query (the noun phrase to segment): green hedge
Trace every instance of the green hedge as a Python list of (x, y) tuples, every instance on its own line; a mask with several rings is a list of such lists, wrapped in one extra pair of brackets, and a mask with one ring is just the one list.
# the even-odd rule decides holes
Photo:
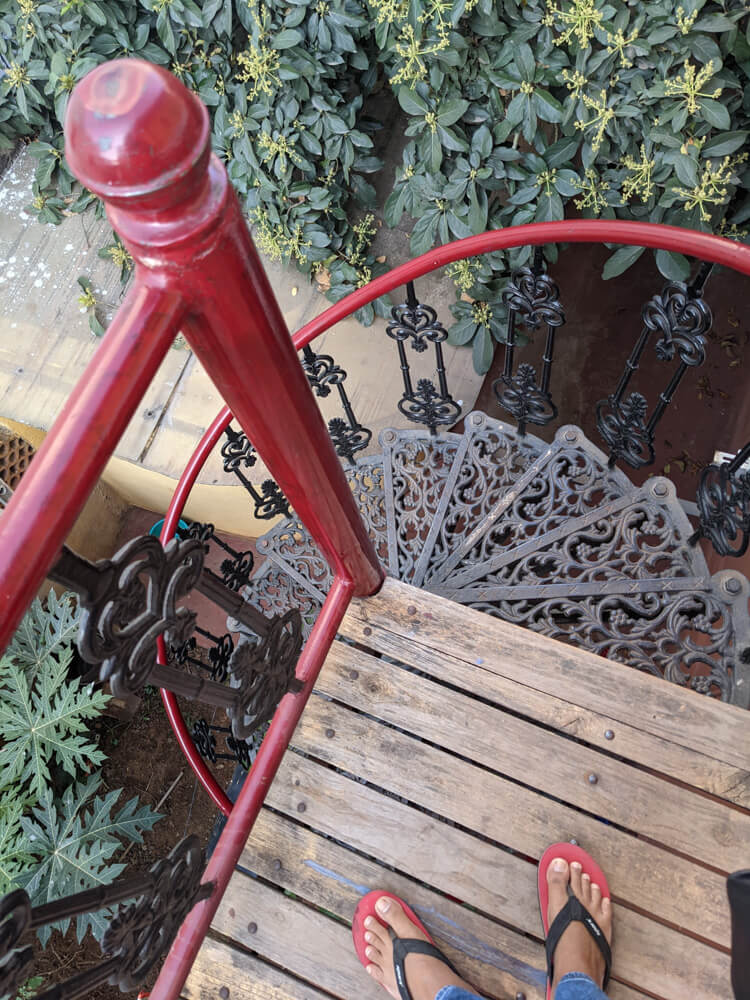
[[(746, 143), (750, 125), (750, 22), (743, 2), (588, 0), (458, 0), (272, 0), (259, 6), (251, 0), (139, 0), (139, 4), (100, 0), (0, 0), (0, 60), (5, 64), (0, 111), (0, 145), (38, 134), (35, 211), (51, 223), (90, 204), (90, 196), (77, 190), (62, 160), (61, 124), (71, 87), (95, 64), (120, 55), (137, 55), (168, 67), (200, 95), (213, 114), (213, 142), (243, 198), (261, 250), (274, 259), (293, 260), (336, 300), (383, 269), (371, 252), (378, 210), (389, 227), (411, 216), (413, 252), (490, 228), (563, 218), (567, 207), (589, 217), (633, 217), (743, 237), (750, 208)], [(500, 295), (511, 269), (528, 259), (528, 248), (451, 268), (457, 296), (451, 342), (473, 345), (475, 368), (486, 372), (503, 329)], [(386, 87), (404, 112), (409, 141), (383, 207), (370, 181), (383, 165), (372, 149), (380, 123), (373, 117), (369, 97)], [(657, 265), (667, 278), (685, 278), (689, 262), (678, 254), (657, 252)], [(623, 272), (644, 251), (623, 247), (606, 262), (605, 278)], [(122, 252), (115, 243), (106, 251), (122, 266)], [(366, 306), (359, 318), (371, 323), (374, 308)]]

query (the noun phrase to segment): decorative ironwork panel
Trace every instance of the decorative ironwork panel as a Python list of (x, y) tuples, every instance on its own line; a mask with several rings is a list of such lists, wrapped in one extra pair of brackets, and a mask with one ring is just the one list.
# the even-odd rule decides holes
[(87, 593), (79, 591), (83, 609), (78, 644), (82, 658), (92, 664), (100, 664), (100, 679), (117, 683), (121, 678), (124, 691), (140, 690), (148, 681), (154, 665), (156, 639), (163, 634), (168, 645), (178, 647), (189, 638), (195, 623), (195, 613), (177, 605), (197, 584), (203, 569), (203, 543), (195, 539), (181, 540), (174, 538), (164, 548), (157, 538), (146, 535), (131, 540), (110, 560), (102, 560), (92, 567), (94, 585)]
[(413, 575), (416, 563), (438, 507), (460, 439), (457, 435), (447, 435), (439, 439), (426, 438), (423, 432), (385, 430), (380, 439), (384, 447), (384, 460), (390, 574), (409, 583)]
[[(252, 743), (244, 739), (235, 738), (230, 727), (210, 724), (202, 717), (194, 724), (191, 735), (197, 750), (203, 758), (215, 763), (219, 760), (235, 760), (244, 770), (248, 771), (259, 749), (260, 741), (253, 739)], [(224, 736), (224, 742), (229, 752), (218, 752), (216, 733)]]
[[(438, 427), (451, 425), (459, 419), (461, 408), (449, 393), (442, 344), (447, 338), (447, 331), (437, 318), (437, 313), (433, 308), (418, 301), (412, 281), (406, 284), (407, 302), (391, 309), (392, 318), (386, 329), (387, 335), (397, 342), (404, 391), (398, 406), (400, 412), (411, 422), (426, 425), (433, 435), (437, 432)], [(437, 385), (429, 378), (419, 378), (415, 390), (406, 348), (407, 341), (417, 353), (424, 353), (430, 344), (434, 346)]]
[(313, 586), (316, 596), (324, 596), (328, 591), (333, 579), (331, 570), (308, 531), (299, 519), (293, 518), (278, 524), (257, 541), (258, 552), (271, 558), (280, 563), (287, 570), (291, 569), (297, 576)]
[(234, 474), (249, 494), (254, 504), (254, 516), (259, 519), (271, 519), (280, 515), (289, 516), (290, 510), (287, 500), (277, 484), (271, 479), (267, 479), (262, 482), (259, 489), (252, 483), (243, 470), (251, 468), (257, 461), (257, 454), (244, 432), (236, 430), (229, 425), (224, 432), (227, 439), (222, 446), (221, 453), (225, 472)]
[(318, 354), (309, 345), (303, 348), (302, 366), (310, 384), (317, 396), (324, 398), (330, 394), (332, 388), (340, 385), (347, 379), (347, 374), (343, 368), (335, 363), (331, 355)]
[(357, 465), (346, 470), (346, 475), (380, 562), (385, 565), (388, 559), (387, 522), (385, 500), (383, 458), (379, 455), (359, 460)]
[(351, 422), (337, 416), (328, 422), (329, 433), (336, 452), (340, 457), (344, 458), (352, 465), (355, 461), (355, 456), (361, 451), (367, 448), (372, 437), (372, 431), (359, 424), (352, 416)]
[(711, 592), (663, 593), (651, 591), (643, 594), (591, 596), (577, 599), (563, 597), (541, 600), (471, 602), (470, 606), (512, 623), (585, 649), (698, 691), (728, 701), (733, 700), (736, 647), (734, 631), (727, 605)]
[(263, 723), (270, 721), (282, 697), (289, 692), (300, 692), (303, 686), (295, 675), (296, 664), (303, 642), (302, 624), (298, 609), (293, 609), (277, 620), (264, 638), (255, 642), (242, 638), (233, 653), (230, 665), (230, 680), (238, 693), (238, 708), (232, 718), (232, 734), (237, 739), (246, 739)]
[[(525, 435), (527, 423), (545, 425), (557, 416), (557, 408), (553, 402), (549, 388), (553, 361), (556, 330), (565, 324), (564, 310), (559, 299), (559, 287), (543, 270), (542, 248), (536, 248), (532, 267), (525, 267), (515, 272), (503, 293), (503, 300), (508, 307), (504, 371), (500, 378), (494, 382), (493, 389), (498, 403), (516, 419), (520, 435)], [(513, 368), (516, 345), (516, 327), (519, 322), (533, 331), (546, 324), (547, 332), (539, 383), (535, 368), (529, 363), (521, 363), (514, 374)]]
[(356, 418), (344, 384), (347, 378), (347, 373), (342, 367), (336, 364), (330, 355), (318, 354), (308, 345), (303, 348), (301, 363), (311, 386), (318, 397), (324, 398), (330, 395), (332, 386), (336, 388), (345, 418), (337, 417), (329, 421), (328, 429), (337, 454), (351, 464), (355, 463), (355, 456), (369, 445), (372, 437), (372, 431), (361, 424)]
[(442, 579), (445, 562), (460, 546), (470, 532), (483, 522), (501, 497), (522, 475), (546, 447), (542, 441), (530, 436), (519, 437), (514, 429), (479, 412), (475, 412), (466, 417), (466, 428), (426, 544), (414, 580), (415, 585)]
[(448, 581), (456, 588), (465, 586), (486, 574), (493, 559), (501, 558), (523, 542), (528, 542), (566, 524), (570, 518), (578, 517), (633, 492), (634, 488), (620, 471), (608, 469), (606, 456), (585, 439), (579, 428), (564, 426), (557, 432), (555, 440), (500, 498), (479, 527), (469, 533), (446, 563), (441, 573), (441, 581)]
[(707, 538), (719, 555), (741, 557), (746, 553), (750, 539), (750, 471), (743, 471), (743, 466), (750, 461), (750, 442), (735, 457), (720, 464), (711, 464), (702, 471), (697, 496), (699, 515), (699, 528), (689, 540), (694, 546), (701, 537)]
[[(301, 613), (303, 634), (306, 639), (322, 606), (322, 600), (317, 598), (304, 586), (293, 578), (283, 569), (268, 559), (253, 578), (251, 584), (245, 591), (246, 600), (265, 615), (272, 616), (283, 615), (294, 607)], [(255, 634), (241, 623), (230, 617), (227, 623), (228, 630), (255, 638)]]
[[(670, 282), (644, 305), (642, 312), (643, 329), (627, 361), (615, 392), (598, 403), (596, 409), (598, 428), (609, 448), (609, 465), (621, 459), (635, 469), (654, 462), (655, 429), (672, 399), (688, 368), (703, 365), (706, 355), (706, 336), (711, 328), (712, 316), (710, 308), (701, 295), (713, 265), (703, 264), (692, 284)], [(667, 363), (678, 362), (650, 414), (646, 398), (639, 392), (626, 393), (633, 375), (639, 368), (648, 344), (653, 338), (656, 360)]]
[(32, 972), (33, 951), (30, 946), (18, 947), (29, 930), (63, 919), (119, 903), (102, 938), (104, 961), (38, 994), (38, 1000), (75, 1000), (109, 983), (125, 991), (136, 989), (172, 944), (180, 926), (192, 907), (213, 893), (214, 883), (201, 883), (206, 859), (196, 836), (191, 836), (178, 843), (166, 859), (156, 862), (146, 874), (124, 875), (109, 884), (68, 896), (32, 909), (26, 891), (16, 890), (0, 900), (0, 996), (17, 994)]
[(249, 583), (254, 566), (254, 556), (250, 550), (240, 551), (230, 545), (216, 533), (214, 525), (210, 523), (192, 522), (188, 530), (188, 537), (202, 541), (204, 545), (204, 550), (207, 554), (209, 550), (209, 543), (213, 543), (226, 552), (228, 557), (221, 562), (220, 571), (224, 584), (231, 590), (236, 592)]
[[(674, 579), (707, 577), (703, 560), (695, 558), (675, 524), (670, 502), (661, 503), (653, 496), (652, 489), (666, 488), (666, 481), (661, 480), (641, 495), (598, 508), (583, 518), (572, 518), (558, 530), (543, 534), (531, 542), (527, 541), (492, 561), (493, 569), (474, 579), (471, 588), (536, 584), (540, 588), (547, 584), (575, 583), (579, 587), (586, 583), (602, 586), (620, 581), (623, 594), (637, 588), (638, 582), (650, 582), (655, 578)], [(670, 498), (676, 504), (673, 491)]]

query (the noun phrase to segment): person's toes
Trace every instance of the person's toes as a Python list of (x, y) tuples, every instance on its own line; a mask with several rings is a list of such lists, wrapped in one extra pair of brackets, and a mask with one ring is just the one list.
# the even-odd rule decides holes
[(602, 928), (606, 935), (610, 934), (612, 923), (612, 907), (610, 897), (603, 897), (601, 901), (601, 919), (600, 923)]
[(547, 871), (547, 878), (549, 893), (549, 918), (551, 922), (567, 901), (567, 886), (570, 875), (569, 865), (563, 858), (554, 858)]
[(581, 898), (584, 904), (588, 908), (591, 904), (591, 880), (589, 874), (583, 873), (581, 877)]
[(367, 972), (376, 982), (381, 983), (383, 982), (383, 973), (381, 968), (374, 964), (370, 964), (365, 967)]
[(399, 903), (389, 897), (382, 897), (377, 901), (376, 908), (379, 915), (392, 929), (397, 937), (407, 938), (416, 936), (421, 937), (423, 936), (408, 917)]
[(366, 957), (373, 963), (378, 964), (381, 968), (383, 964), (383, 959), (382, 954), (379, 949), (371, 945), (369, 945), (365, 950)]
[(601, 887), (596, 883), (591, 883), (590, 892), (591, 890), (591, 904), (593, 909), (599, 911), (602, 899)]
[(576, 896), (582, 898), (583, 889), (582, 888), (582, 865), (578, 862), (572, 862), (570, 866), (570, 882), (571, 888)]
[(390, 935), (387, 928), (378, 920), (373, 917), (368, 917), (365, 921), (366, 933), (365, 938), (376, 946), (382, 949), (383, 945), (390, 940)]

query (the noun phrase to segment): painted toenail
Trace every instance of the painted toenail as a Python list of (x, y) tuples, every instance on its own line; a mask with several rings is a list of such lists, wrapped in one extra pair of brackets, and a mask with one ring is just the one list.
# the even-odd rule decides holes
[(365, 952), (367, 957), (369, 958), (373, 958), (374, 954), (374, 949), (368, 947)]
[(365, 927), (370, 928), (374, 927), (374, 923), (375, 923), (374, 919), (371, 917), (367, 917), (364, 922), (365, 926)]
[(599, 885), (597, 883), (593, 883), (592, 881), (591, 888), (594, 889), (599, 889)]
[(564, 872), (566, 867), (566, 863), (563, 858), (559, 858), (552, 861), (552, 869), (557, 872)]
[(573, 861), (571, 865), (572, 868), (577, 871), (580, 871), (582, 867), (580, 863)]
[(390, 906), (390, 902), (387, 898), (383, 898), (379, 899), (376, 905), (376, 907), (380, 912), (385, 913), (389, 910)]
[(370, 943), (372, 942), (373, 938), (372, 934), (368, 933), (365, 933), (364, 937), (367, 942)]
[(589, 880), (590, 880), (590, 876), (586, 873), (583, 873), (582, 878), (582, 879)]

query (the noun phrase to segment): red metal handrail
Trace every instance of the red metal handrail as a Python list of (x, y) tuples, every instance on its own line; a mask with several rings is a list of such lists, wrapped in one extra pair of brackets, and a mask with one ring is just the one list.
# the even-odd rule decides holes
[[(169, 537), (205, 457), (233, 413), (334, 569), (335, 580), (297, 666), (304, 691), (283, 698), (205, 873), (218, 890), (195, 908), (184, 924), (151, 996), (155, 1000), (177, 997), (208, 927), (351, 597), (373, 593), (384, 577), (295, 351), (359, 307), (414, 278), (459, 259), (519, 245), (558, 242), (606, 242), (659, 247), (698, 256), (750, 274), (750, 249), (718, 237), (647, 223), (592, 221), (541, 223), (484, 234), (436, 249), (390, 272), (336, 304), (290, 337), (241, 215), (240, 207), (219, 161), (210, 155), (208, 115), (199, 101), (167, 72), (135, 59), (99, 66), (78, 85), (71, 99), (66, 125), (67, 159), (78, 177), (105, 200), (110, 220), (136, 261), (134, 286), (0, 521), (0, 649), (6, 645), (99, 477), (179, 328), (229, 404), (212, 423), (181, 479), (164, 526), (163, 537)], [(210, 787), (210, 774), (199, 760), (172, 696), (165, 697), (171, 722), (200, 779)], [(222, 812), (231, 808), (221, 789), (213, 798)]]

